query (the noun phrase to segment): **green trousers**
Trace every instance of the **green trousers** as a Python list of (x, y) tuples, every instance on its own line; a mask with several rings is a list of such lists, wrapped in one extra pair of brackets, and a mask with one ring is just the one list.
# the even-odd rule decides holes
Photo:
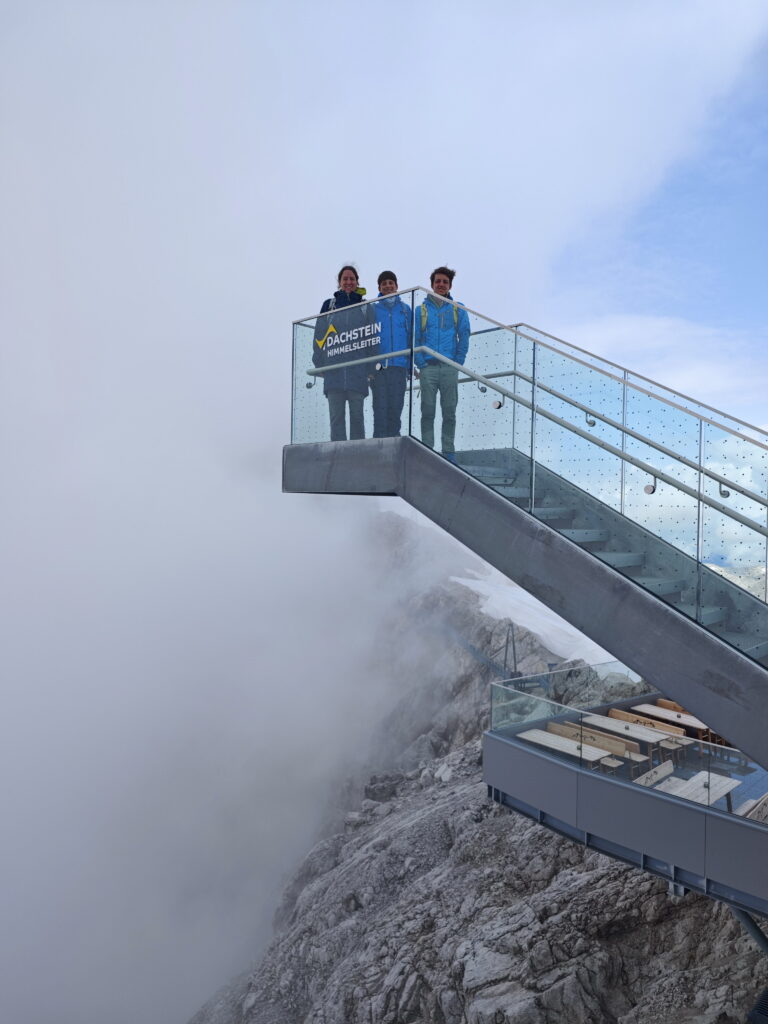
[(420, 371), (421, 407), (421, 440), (430, 447), (434, 449), (434, 424), (437, 396), (439, 392), (442, 423), (442, 453), (455, 453), (456, 410), (458, 399), (458, 370), (444, 364), (424, 366)]

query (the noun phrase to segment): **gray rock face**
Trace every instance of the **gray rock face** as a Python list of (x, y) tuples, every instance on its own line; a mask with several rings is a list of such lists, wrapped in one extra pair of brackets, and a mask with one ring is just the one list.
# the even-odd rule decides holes
[[(413, 689), (383, 724), (377, 767), (357, 788), (355, 804), (338, 815), (339, 829), (312, 848), (287, 888), (275, 917), (275, 939), (254, 973), (237, 979), (200, 1011), (191, 1024), (559, 1024), (681, 1024), (734, 1024), (744, 1020), (759, 990), (768, 984), (768, 964), (725, 907), (701, 897), (672, 898), (663, 882), (590, 851), (490, 802), (481, 779), (481, 734), (488, 718), (488, 679), (462, 647), (447, 646), (440, 673), (431, 672), (429, 690)], [(439, 587), (404, 614), (423, 612), (425, 603), (486, 644), (507, 624), (485, 619), (463, 587)], [(559, 659), (522, 632), (518, 647), (528, 671), (540, 671)]]

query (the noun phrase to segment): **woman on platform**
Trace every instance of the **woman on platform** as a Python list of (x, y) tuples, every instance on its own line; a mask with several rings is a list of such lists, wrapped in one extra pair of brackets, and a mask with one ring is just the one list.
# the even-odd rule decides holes
[(349, 440), (364, 439), (364, 400), (368, 393), (369, 376), (374, 372), (374, 362), (355, 362), (378, 353), (378, 328), (371, 304), (363, 304), (365, 289), (360, 287), (358, 272), (352, 265), (345, 265), (339, 272), (337, 279), (339, 288), (331, 297), (323, 302), (314, 333), (313, 362), (316, 367), (323, 369), (324, 393), (329, 402), (330, 436), (331, 441), (347, 441), (346, 411), (349, 407)]

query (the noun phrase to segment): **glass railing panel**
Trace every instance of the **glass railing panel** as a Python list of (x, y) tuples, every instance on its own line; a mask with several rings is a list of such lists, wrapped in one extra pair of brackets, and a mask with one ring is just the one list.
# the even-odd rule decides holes
[(515, 370), (514, 385), (510, 390), (524, 401), (514, 403), (511, 411), (513, 418), (513, 445), (516, 450), (529, 457), (531, 456), (533, 441), (533, 416), (531, 408), (533, 401), (533, 387), (532, 382), (534, 374), (535, 347), (532, 341), (515, 331)]
[[(527, 688), (535, 680), (540, 682), (549, 676), (552, 690), (559, 671), (514, 680), (514, 686), (491, 684), (491, 730), (572, 765), (593, 770), (622, 782), (638, 786), (653, 792), (754, 821), (768, 827), (768, 771), (739, 751), (724, 744), (699, 719), (670, 702), (660, 701), (634, 708), (625, 704), (596, 713), (540, 697)], [(608, 665), (590, 667), (594, 674), (612, 667)]]
[(542, 698), (497, 684), (491, 684), (491, 731), (529, 746), (538, 752), (544, 753), (580, 767), (601, 759), (594, 750), (584, 751), (581, 743), (579, 714), (574, 709)]
[(697, 419), (684, 411), (679, 410), (631, 388), (626, 389), (626, 426), (641, 437), (633, 443), (628, 437), (627, 444), (628, 452), (688, 484), (696, 487), (695, 469), (690, 469), (675, 459), (673, 455), (666, 455), (643, 442), (643, 438), (659, 444), (676, 455), (681, 456), (697, 467), (700, 459), (700, 425)]
[(583, 350), (577, 346), (549, 334), (528, 324), (521, 324), (516, 326), (519, 332), (535, 341), (552, 348), (556, 351), (563, 353), (570, 358), (579, 360), (591, 367), (621, 377), (623, 368), (599, 355)]
[[(699, 475), (696, 468), (699, 464), (700, 434), (698, 421), (686, 413), (672, 408), (627, 388), (626, 401), (626, 424), (637, 436), (626, 436), (625, 451), (628, 458), (624, 472), (623, 513), (655, 535), (675, 546), (692, 558), (697, 558), (699, 510), (698, 493)], [(693, 464), (693, 468), (662, 452), (641, 438), (647, 438), (682, 456)], [(654, 471), (662, 474), (667, 480), (657, 478)], [(686, 490), (675, 487), (680, 483)]]
[[(768, 450), (706, 422), (703, 426), (703, 462), (705, 469), (727, 479), (728, 483), (702, 475), (702, 492), (713, 502), (764, 529), (768, 523), (768, 510), (763, 502), (768, 495)], [(768, 537), (731, 517), (724, 512), (705, 504), (702, 508), (702, 562), (762, 600), (766, 600), (766, 559), (768, 555)], [(737, 490), (738, 485), (751, 494), (744, 494)]]
[(651, 717), (633, 715), (631, 711), (619, 708), (599, 715), (582, 713), (582, 743), (603, 748), (611, 753), (612, 763), (600, 762), (600, 768), (618, 779), (644, 787), (648, 790), (735, 815), (746, 816), (763, 801), (768, 802), (768, 772), (740, 752), (721, 743), (708, 740), (711, 734), (704, 724), (685, 712), (677, 713), (677, 725), (660, 720), (653, 726)]
[[(632, 463), (626, 461), (623, 472), (622, 511), (624, 515), (658, 538), (677, 548), (692, 559), (697, 559), (698, 548), (699, 501), (696, 497), (679, 489), (672, 484), (649, 474)], [(649, 453), (635, 443), (628, 445), (629, 453), (640, 457)], [(670, 467), (664, 464), (664, 473)]]
[[(543, 395), (551, 389), (567, 397), (569, 401), (562, 404), (562, 417), (581, 429), (587, 428), (601, 437), (600, 430), (605, 427), (599, 418), (594, 422), (590, 410), (618, 424), (622, 425), (624, 393), (623, 383), (590, 367), (539, 344), (536, 355), (536, 383), (540, 386), (537, 395), (540, 404), (544, 404)], [(621, 447), (621, 433), (610, 433), (611, 444), (617, 441)]]
[[(571, 480), (581, 489), (610, 507), (619, 510), (621, 503), (622, 461), (619, 456), (604, 448), (593, 439), (620, 449), (622, 439), (621, 432), (597, 419), (585, 420), (584, 414), (579, 414), (578, 431), (561, 425), (549, 416), (556, 417), (560, 420), (573, 420), (575, 411), (572, 405), (536, 387), (536, 407), (541, 410), (536, 416), (534, 435), (535, 441), (535, 462), (566, 480)], [(557, 503), (557, 495), (551, 500), (538, 488), (536, 506)], [(573, 510), (574, 524), (578, 519), (579, 510)], [(544, 477), (537, 473), (537, 482), (542, 485)]]
[[(340, 308), (295, 323), (293, 333), (293, 384), (292, 443), (337, 440), (374, 436), (374, 391), (383, 381), (386, 373), (388, 382), (395, 374), (407, 379), (410, 358), (401, 356), (387, 357), (387, 351), (411, 349), (413, 334), (413, 292), (407, 291), (389, 299), (374, 299)], [(390, 425), (395, 417), (391, 413), (385, 426), (383, 416), (377, 421), (376, 436), (390, 436), (397, 431)], [(403, 398), (400, 433), (407, 433), (410, 396), (407, 392)], [(381, 352), (382, 338), (386, 339), (385, 352)]]
[(620, 377), (625, 376), (628, 383), (641, 390), (649, 392), (660, 401), (676, 405), (696, 416), (711, 420), (735, 431), (750, 439), (768, 443), (768, 431), (756, 426), (745, 423), (728, 414), (641, 375), (633, 372), (606, 358), (585, 350), (573, 344), (526, 324), (517, 325), (520, 332), (569, 356), (582, 361), (595, 368)]
[[(515, 420), (512, 401), (501, 394), (492, 387), (459, 373), (455, 444), (458, 462), (472, 471), (476, 468), (481, 478), (492, 485), (497, 477), (504, 485), (509, 483), (510, 468), (508, 454), (514, 443)], [(476, 375), (493, 377), (494, 382), (502, 389), (510, 390), (514, 385), (515, 341), (514, 332), (497, 326), (475, 314), (463, 311), (469, 323), (469, 346), (465, 362)], [(441, 451), (441, 434), (435, 429), (435, 447)]]
[(322, 380), (307, 374), (307, 370), (313, 368), (312, 355), (316, 318), (293, 325), (293, 388), (291, 441), (295, 444), (328, 440), (329, 435), (327, 402), (323, 394)]
[(628, 382), (645, 391), (649, 392), (660, 400), (680, 407), (695, 417), (711, 421), (742, 435), (747, 439), (768, 443), (768, 433), (760, 428), (743, 422), (721, 411), (631, 371), (626, 371)]
[(562, 704), (578, 707), (591, 706), (645, 693), (652, 689), (640, 676), (621, 662), (612, 661), (594, 665), (576, 664), (567, 663), (544, 672), (532, 674), (507, 681), (507, 686)]

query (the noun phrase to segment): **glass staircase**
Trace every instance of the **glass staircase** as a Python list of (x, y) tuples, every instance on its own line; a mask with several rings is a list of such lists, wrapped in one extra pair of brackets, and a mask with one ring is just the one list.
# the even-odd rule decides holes
[[(761, 665), (768, 665), (768, 433), (526, 325), (506, 326), (468, 310), (471, 333), (466, 365), (457, 367), (459, 398), (455, 444), (457, 465), (518, 507)], [(294, 322), (292, 444), (329, 440), (328, 411), (320, 384), (326, 370), (316, 356), (318, 340), (328, 338), (328, 317), (314, 316)], [(456, 367), (447, 356), (424, 346), (419, 309), (429, 292), (409, 288), (398, 295), (411, 312), (409, 335), (399, 342), (416, 366), (423, 357)], [(404, 431), (420, 441), (421, 395), (415, 375), (407, 391), (403, 416)], [(373, 378), (383, 361), (374, 330), (369, 347), (353, 346), (345, 365), (365, 366)], [(382, 307), (374, 300), (365, 304), (368, 322), (375, 323)], [(344, 311), (334, 311), (334, 329), (344, 338)], [(373, 434), (370, 409), (366, 409), (366, 438)]]

